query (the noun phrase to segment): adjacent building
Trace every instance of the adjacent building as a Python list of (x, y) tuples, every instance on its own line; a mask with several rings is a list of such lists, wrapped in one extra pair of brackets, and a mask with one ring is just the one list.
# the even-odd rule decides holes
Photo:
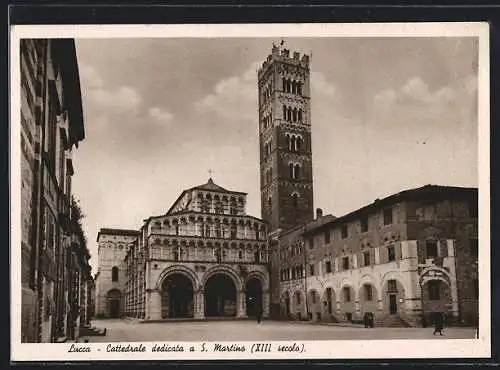
[(20, 59), (21, 177), (21, 250), (22, 320), (21, 324), (22, 342), (50, 342), (73, 336), (74, 325), (79, 325), (80, 280), (87, 278), (89, 256), (84, 238), (72, 222), (71, 181), (73, 173), (72, 152), (84, 138), (84, 129), (79, 75), (74, 40), (70, 39), (21, 39), (20, 44)]
[(96, 317), (104, 317), (119, 318), (124, 316), (124, 293), (127, 280), (127, 272), (123, 265), (123, 262), (128, 251), (137, 240), (139, 233), (137, 230), (103, 228), (99, 232), (97, 237), (98, 249), (98, 270), (95, 279), (95, 311)]
[(281, 238), (279, 253), (283, 261), (280, 270), (282, 311), (291, 317), (300, 319), (306, 313), (310, 319), (324, 321), (361, 321), (366, 312), (373, 313), (379, 325), (424, 325), (431, 322), (436, 314), (443, 314), (450, 323), (476, 324), (478, 312), (478, 282), (477, 259), (478, 255), (477, 212), (477, 189), (428, 185), (389, 196), (346, 215), (318, 225), (308, 223), (292, 241)]

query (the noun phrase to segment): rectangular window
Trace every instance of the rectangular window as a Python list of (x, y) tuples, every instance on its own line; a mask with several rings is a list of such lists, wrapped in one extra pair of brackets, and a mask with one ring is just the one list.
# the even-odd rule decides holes
[(365, 251), (364, 253), (363, 251), (363, 256), (364, 266), (370, 266), (371, 263), (370, 259), (370, 255), (369, 251)]
[(330, 233), (329, 231), (325, 231), (324, 236), (325, 244), (329, 244), (331, 239), (330, 238)]
[(397, 293), (397, 281), (395, 280), (388, 280), (388, 293)]
[(365, 301), (372, 301), (373, 299), (373, 295), (372, 286), (370, 285), (364, 285)]
[(348, 236), (348, 229), (347, 225), (343, 225), (341, 229), (341, 235), (342, 239), (346, 239)]
[(331, 265), (331, 261), (326, 261), (325, 263), (325, 267), (326, 273), (331, 273), (332, 271)]
[(343, 289), (344, 301), (346, 302), (350, 302), (351, 299), (350, 294), (350, 288), (348, 287), (344, 287)]
[(343, 256), (342, 261), (343, 270), (349, 270), (349, 257), (344, 257)]
[(438, 250), (437, 241), (432, 240), (428, 240), (427, 242), (426, 240), (426, 258), (437, 258), (438, 256)]
[(383, 214), (384, 225), (389, 225), (393, 223), (393, 215), (392, 208), (386, 208), (388, 209), (384, 209)]
[(432, 280), (427, 283), (428, 287), (429, 295), (429, 300), (440, 300), (440, 283), (442, 283), (438, 280)]
[(315, 248), (314, 247), (314, 240), (313, 238), (309, 238), (308, 242), (310, 250), (311, 249)]
[(363, 233), (368, 231), (368, 216), (363, 216), (361, 219), (360, 224), (361, 222), (361, 232)]
[(396, 256), (395, 249), (394, 245), (390, 245), (387, 250), (388, 250), (388, 261), (391, 262), (396, 260)]
[(470, 253), (472, 257), (476, 260), (478, 259), (478, 239), (470, 239)]
[(310, 276), (314, 276), (315, 274), (315, 267), (313, 264), (309, 265), (310, 275)]

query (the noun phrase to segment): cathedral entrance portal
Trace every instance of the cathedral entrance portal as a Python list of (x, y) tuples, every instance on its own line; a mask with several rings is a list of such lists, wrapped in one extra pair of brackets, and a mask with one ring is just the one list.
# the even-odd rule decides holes
[(120, 291), (116, 289), (111, 289), (107, 294), (108, 315), (112, 318), (117, 318), (121, 317), (121, 293)]
[(208, 317), (236, 316), (236, 288), (234, 283), (230, 277), (224, 274), (220, 273), (212, 276), (206, 281), (204, 290), (205, 296), (205, 316)]
[(162, 318), (182, 318), (193, 317), (193, 286), (191, 281), (187, 276), (177, 273), (166, 277), (162, 285)]
[(260, 312), (262, 315), (262, 286), (261, 281), (257, 278), (250, 278), (246, 284), (245, 294), (246, 298), (246, 312), (247, 316), (256, 316)]

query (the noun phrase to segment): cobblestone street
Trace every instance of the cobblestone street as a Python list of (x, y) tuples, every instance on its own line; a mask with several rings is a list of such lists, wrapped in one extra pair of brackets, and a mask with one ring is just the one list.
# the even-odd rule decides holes
[(445, 328), (443, 336), (433, 336), (433, 328), (375, 328), (367, 329), (355, 326), (344, 326), (295, 322), (263, 321), (260, 325), (253, 321), (207, 321), (175, 322), (141, 323), (129, 320), (94, 320), (92, 324), (100, 328), (107, 328), (107, 335), (100, 337), (89, 337), (89, 342), (121, 342), (150, 341), (248, 341), (271, 340), (358, 340), (391, 339), (475, 339), (475, 328)]

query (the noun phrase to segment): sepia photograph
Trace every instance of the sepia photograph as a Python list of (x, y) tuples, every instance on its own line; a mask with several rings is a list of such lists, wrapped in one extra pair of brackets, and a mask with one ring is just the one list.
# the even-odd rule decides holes
[(113, 359), (322, 358), (483, 357), (488, 354), (490, 341), (489, 232), (489, 79), (488, 26), (482, 23), (410, 24), (167, 25), (121, 26), (13, 26), (11, 32), (11, 215), (12, 356), (13, 361)]

